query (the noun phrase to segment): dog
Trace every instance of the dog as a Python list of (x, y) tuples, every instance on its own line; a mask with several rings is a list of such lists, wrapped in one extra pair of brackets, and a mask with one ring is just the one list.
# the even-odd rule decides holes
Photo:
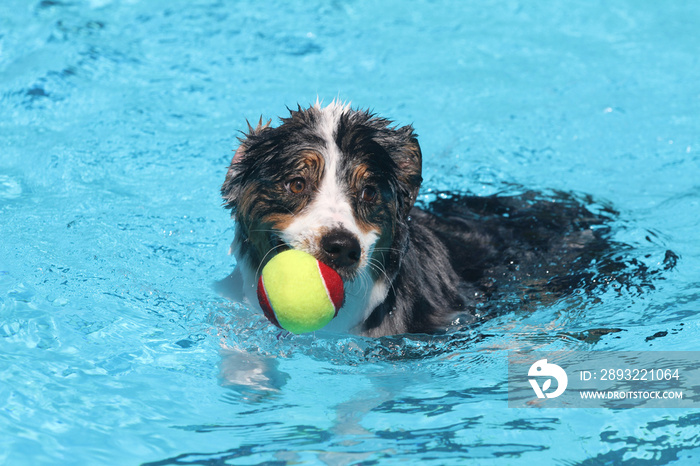
[(615, 211), (605, 208), (593, 214), (576, 196), (564, 193), (542, 194), (523, 190), (519, 195), (482, 197), (459, 193), (438, 193), (434, 201), (416, 203), (422, 181), (422, 152), (412, 125), (402, 126), (368, 112), (335, 101), (325, 107), (320, 104), (294, 110), (275, 127), (261, 121), (242, 135), (220, 191), (235, 222), (235, 235), (230, 252), (235, 255), (237, 265), (228, 282), (237, 290), (236, 298), (245, 297), (251, 306), (257, 306), (256, 286), (261, 269), (275, 254), (290, 248), (306, 251), (336, 270), (345, 283), (346, 297), (337, 317), (325, 328), (330, 331), (351, 333), (374, 337), (410, 333), (441, 333), (457, 325), (468, 325), (488, 317), (499, 309), (521, 305), (576, 289), (592, 275), (591, 267), (610, 246), (605, 236), (606, 223)]

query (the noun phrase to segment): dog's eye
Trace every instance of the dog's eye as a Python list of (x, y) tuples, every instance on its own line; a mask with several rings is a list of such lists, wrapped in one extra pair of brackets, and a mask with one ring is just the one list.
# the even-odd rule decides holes
[(364, 202), (370, 203), (375, 201), (377, 197), (377, 189), (372, 186), (368, 186), (364, 187), (361, 193), (361, 200)]
[(296, 194), (302, 193), (306, 187), (306, 182), (302, 177), (298, 177), (289, 181), (286, 185), (287, 188), (291, 193)]

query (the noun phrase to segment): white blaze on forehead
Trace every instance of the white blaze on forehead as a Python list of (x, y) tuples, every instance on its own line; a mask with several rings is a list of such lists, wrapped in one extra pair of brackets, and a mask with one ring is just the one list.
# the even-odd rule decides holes
[(322, 177), (312, 210), (318, 210), (318, 215), (325, 216), (332, 225), (326, 226), (337, 226), (348, 230), (355, 234), (359, 233), (347, 193), (347, 189), (342, 186), (338, 174), (342, 154), (336, 142), (336, 136), (340, 118), (347, 109), (336, 102), (320, 110), (320, 117), (317, 130), (319, 134), (324, 140), (325, 146), (323, 153), (325, 164), (325, 170)]
[(338, 101), (334, 101), (327, 106), (322, 108), (320, 103), (317, 101), (313, 108), (320, 114), (320, 120), (317, 128), (315, 128), (319, 135), (326, 141), (327, 145), (331, 145), (337, 147), (335, 143), (335, 139), (340, 118), (345, 113), (351, 111), (350, 104), (342, 104)]
[(362, 249), (361, 267), (366, 264), (368, 254), (379, 236), (377, 232), (363, 233), (358, 226), (348, 187), (344, 184), (348, 181), (340, 179), (339, 171), (343, 155), (336, 142), (336, 135), (340, 119), (344, 113), (351, 111), (349, 106), (335, 101), (322, 109), (318, 101), (314, 107), (319, 116), (314, 131), (324, 140), (324, 146), (321, 151), (325, 164), (324, 172), (313, 200), (280, 235), (285, 242), (293, 247), (300, 247), (312, 253), (320, 247), (319, 243), (322, 233), (331, 229), (340, 228), (347, 230), (358, 238)]

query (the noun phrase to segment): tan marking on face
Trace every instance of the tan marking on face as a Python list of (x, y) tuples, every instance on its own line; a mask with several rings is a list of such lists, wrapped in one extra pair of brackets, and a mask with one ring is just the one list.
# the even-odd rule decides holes
[[(361, 163), (354, 168), (351, 175), (350, 184), (351, 187), (355, 192), (358, 197), (361, 196), (362, 190), (364, 188), (366, 180), (370, 177), (369, 166)], [(356, 216), (357, 225), (362, 234), (376, 233), (377, 235), (381, 235), (381, 226), (364, 220), (358, 216)], [(381, 197), (380, 197), (377, 202), (381, 202)]]
[(265, 265), (275, 254), (270, 252), (278, 246), (272, 239), (275, 231), (281, 231), (289, 225), (293, 220), (294, 216), (290, 214), (284, 214), (277, 213), (256, 217), (243, 219), (247, 233), (248, 240), (257, 253), (257, 260), (262, 262), (254, 266), (261, 267)]
[(261, 224), (269, 226), (269, 228), (277, 231), (281, 231), (288, 227), (294, 219), (293, 214), (276, 213), (261, 217)]
[(356, 191), (360, 192), (363, 186), (365, 181), (370, 175), (369, 171), (369, 167), (365, 164), (358, 164), (354, 169), (351, 176), (350, 184)]
[(321, 154), (313, 150), (305, 150), (300, 153), (299, 161), (297, 165), (297, 169), (299, 173), (307, 177), (312, 183), (317, 184), (320, 180), (324, 170), (325, 164), (325, 160)]
[(380, 236), (382, 233), (380, 225), (377, 225), (370, 222), (367, 222), (362, 219), (358, 218), (356, 221), (358, 228), (362, 234), (367, 235), (371, 233), (375, 233)]

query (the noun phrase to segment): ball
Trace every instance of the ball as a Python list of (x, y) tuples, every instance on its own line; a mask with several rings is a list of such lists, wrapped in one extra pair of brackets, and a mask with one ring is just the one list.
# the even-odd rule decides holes
[(273, 324), (295, 334), (307, 333), (320, 329), (329, 323), (337, 314), (343, 303), (344, 291), (342, 279), (333, 269), (306, 252), (290, 249), (276, 255), (265, 266), (259, 279), (257, 291), (259, 302), (265, 315)]

